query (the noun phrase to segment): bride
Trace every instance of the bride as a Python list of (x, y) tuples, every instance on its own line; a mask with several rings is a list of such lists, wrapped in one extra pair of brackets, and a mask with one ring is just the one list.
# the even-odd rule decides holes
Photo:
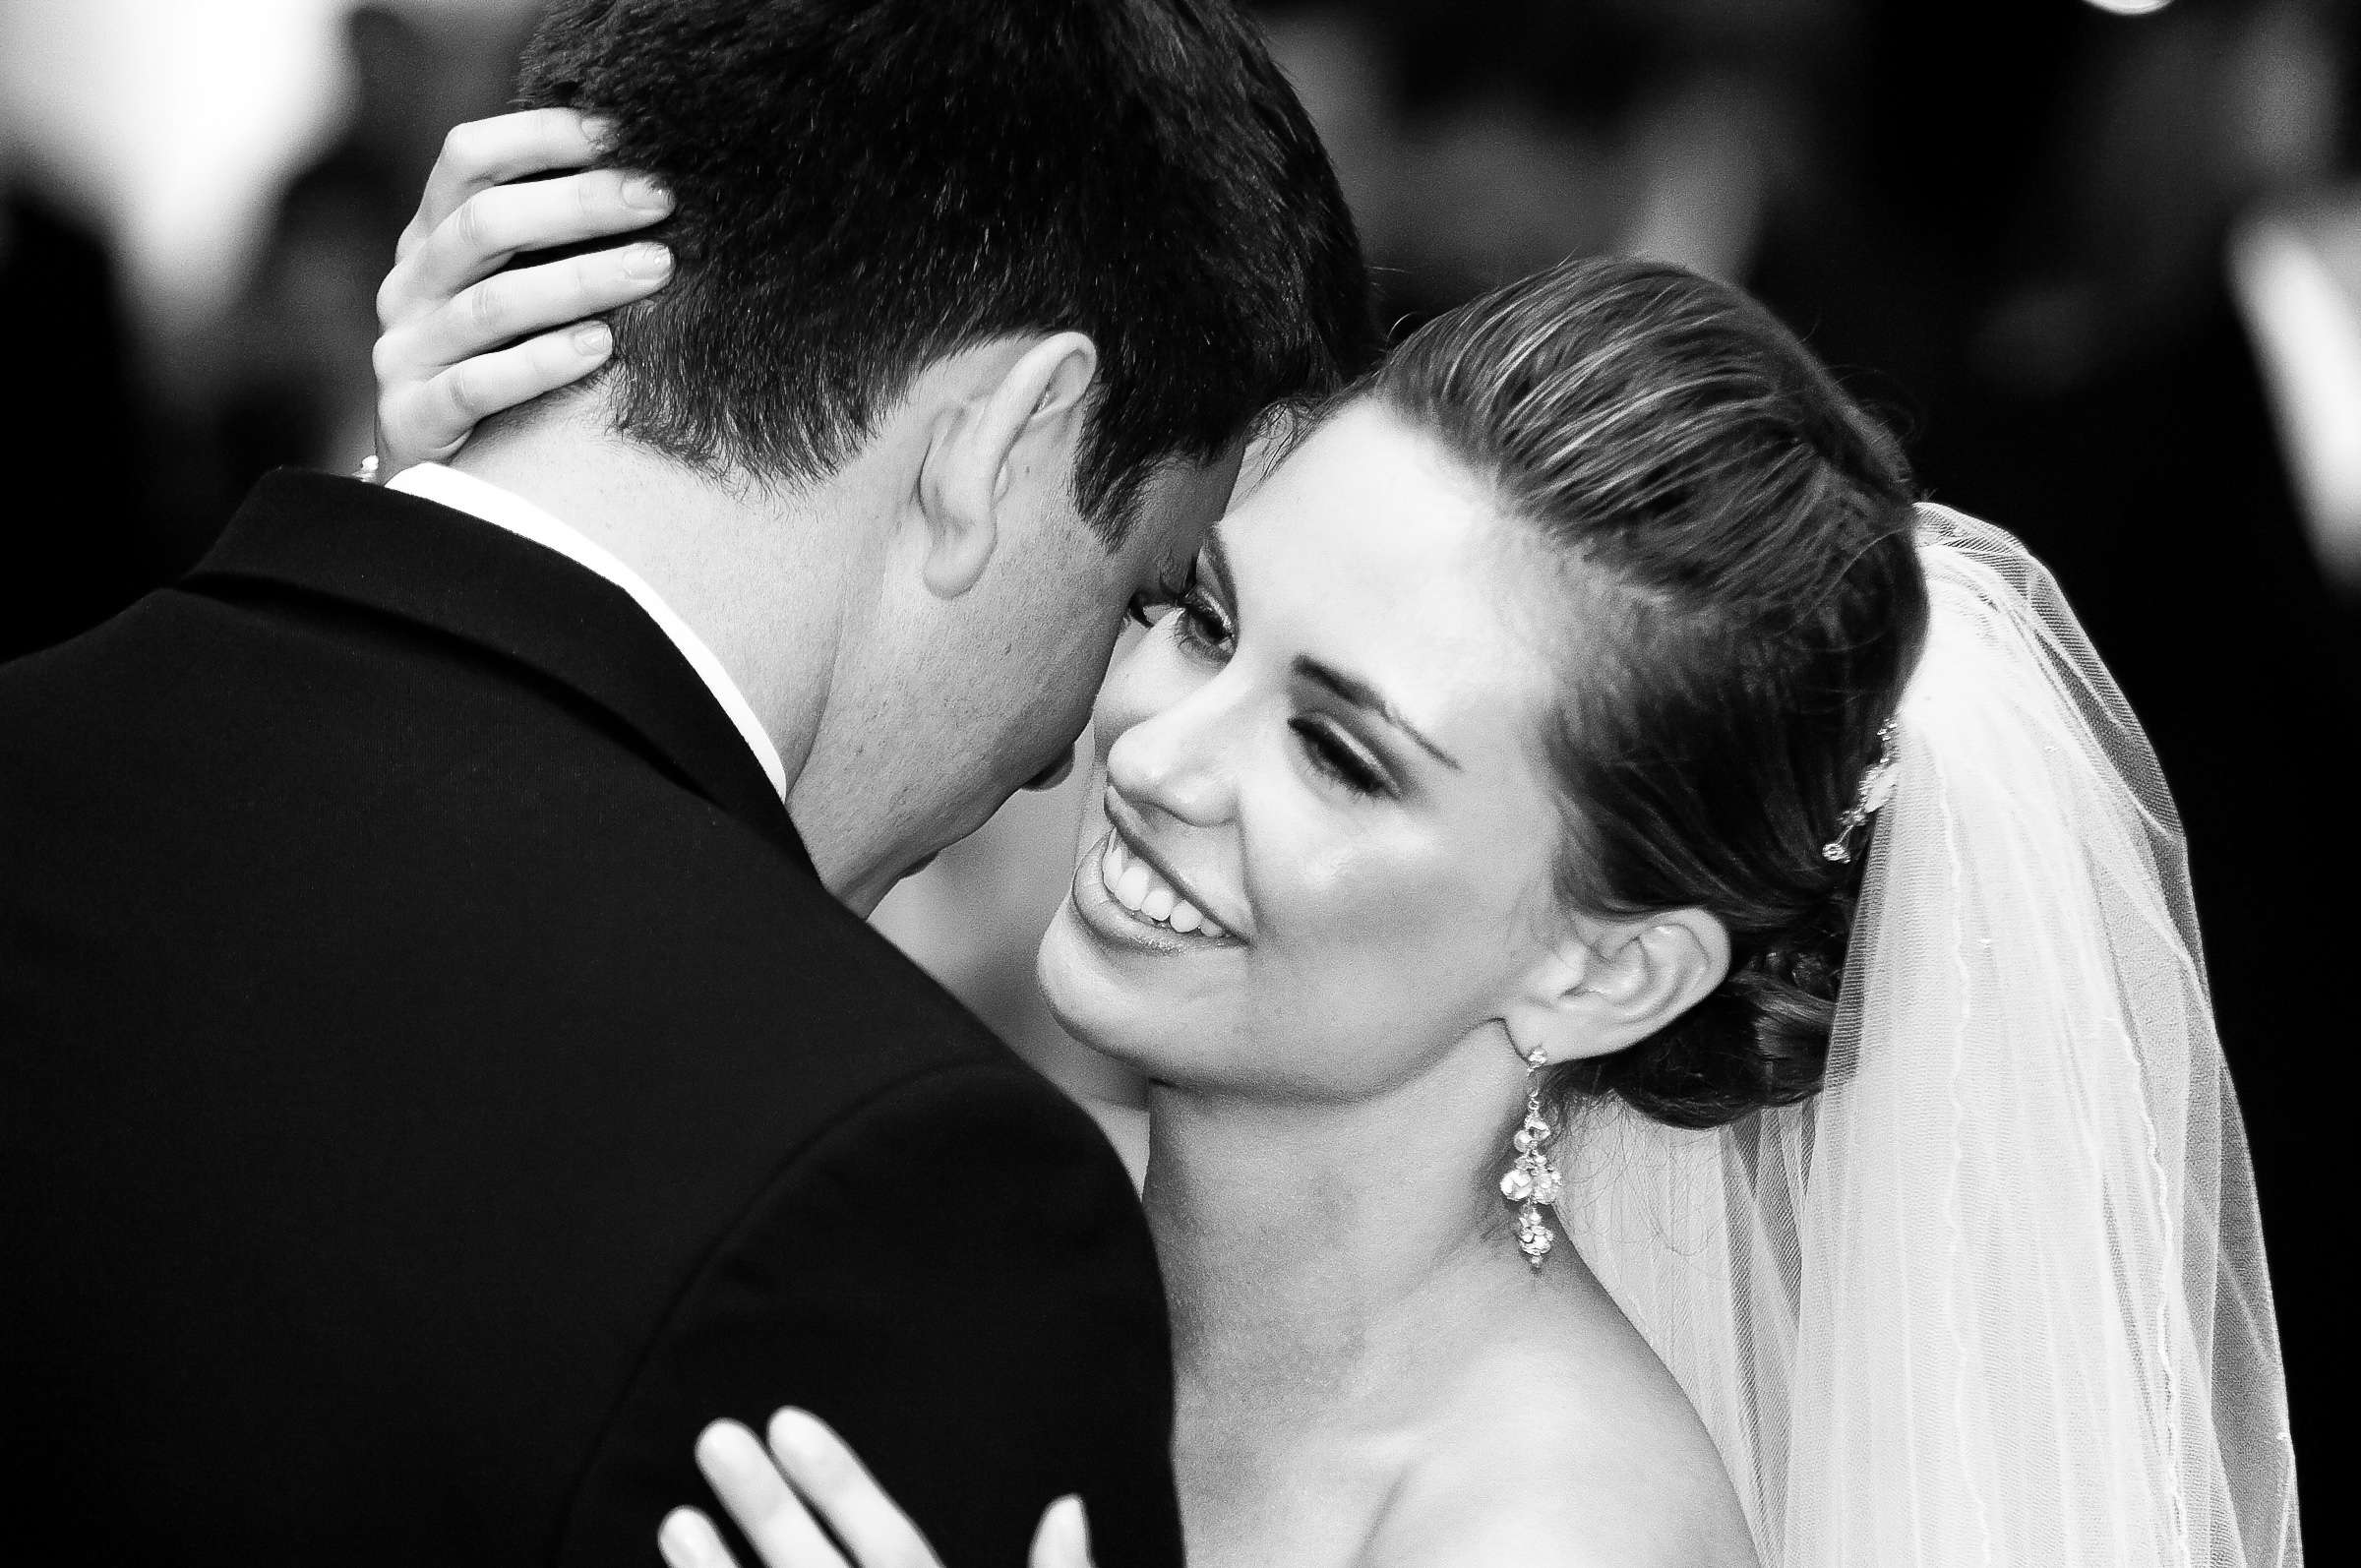
[[(1789, 333), (1742, 294), (1663, 265), (1597, 260), (1557, 267), (1438, 318), (1297, 433), (1111, 675), (1096, 708), (1097, 776), (1071, 887), (1041, 943), (1040, 983), (1067, 1030), (1152, 1081), (1149, 1211), (1173, 1304), (1177, 1470), (1192, 1564), (2300, 1564), (2275, 1332), (2241, 1126), (2214, 1034), (2175, 815), (2143, 736), (2046, 573), (2001, 531), (1914, 500), (1900, 454)], [(699, 1457), (757, 1551), (773, 1564), (934, 1560), (850, 1454), (809, 1417), (784, 1412), (763, 1444), (728, 1422), (707, 1431)], [(481, 414), (575, 375), (557, 335), (485, 368), (456, 419), (443, 370), (388, 375), (388, 451), (439, 455)], [(661, 1541), (676, 1566), (729, 1560), (712, 1523), (683, 1509)], [(1046, 1520), (1037, 1563), (1077, 1560), (1078, 1509)], [(941, 1172), (942, 1224), (958, 1224), (956, 1172)]]

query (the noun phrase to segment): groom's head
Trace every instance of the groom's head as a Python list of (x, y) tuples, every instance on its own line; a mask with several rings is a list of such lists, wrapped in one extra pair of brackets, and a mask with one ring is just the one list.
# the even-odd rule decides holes
[[(846, 486), (885, 514), (839, 544), (876, 557), (860, 573), (856, 665), (835, 674), (867, 692), (874, 790), (920, 789), (900, 810), (921, 854), (967, 829), (1076, 733), (1128, 597), (1179, 571), (1223, 501), (1242, 438), (1270, 404), (1320, 393), (1361, 369), (1375, 347), (1359, 246), (1323, 151), (1251, 25), (1219, 0), (558, 0), (527, 50), (521, 87), (529, 102), (588, 108), (613, 123), (612, 161), (657, 174), (675, 194), (673, 283), (615, 317), (616, 352), (599, 385), (616, 430), (691, 471), (794, 498)], [(830, 805), (799, 800), (799, 821)]]

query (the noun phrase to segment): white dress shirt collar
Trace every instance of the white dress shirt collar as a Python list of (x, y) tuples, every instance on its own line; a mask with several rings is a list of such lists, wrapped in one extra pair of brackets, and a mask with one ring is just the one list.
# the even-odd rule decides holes
[(787, 788), (784, 766), (776, 747), (721, 661), (641, 576), (612, 553), (541, 508), (495, 484), (438, 463), (420, 463), (394, 477), (387, 487), (461, 512), (556, 552), (617, 586), (630, 596), (680, 651), (742, 736), (783, 802)]

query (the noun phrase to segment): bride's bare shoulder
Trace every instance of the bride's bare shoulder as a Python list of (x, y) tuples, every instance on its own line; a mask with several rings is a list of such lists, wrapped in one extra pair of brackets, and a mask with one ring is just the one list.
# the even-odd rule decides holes
[(1423, 1529), (1391, 1531), (1364, 1557), (1361, 1568), (1495, 1568), (1504, 1563), (1523, 1568), (1755, 1568), (1756, 1560), (1742, 1534), (1736, 1540), (1722, 1540), (1679, 1520), (1598, 1519), (1587, 1515), (1550, 1518), (1549, 1510), (1527, 1508), (1503, 1512), (1469, 1510), (1456, 1517), (1440, 1510)]
[(1757, 1568), (1744, 1518), (1712, 1440), (1670, 1376), (1628, 1326), (1567, 1345), (1556, 1336), (1505, 1337), (1478, 1362), (1422, 1449), (1429, 1458), (1409, 1465), (1370, 1537), (1361, 1568), (1441, 1568), (1517, 1563), (1523, 1568)]

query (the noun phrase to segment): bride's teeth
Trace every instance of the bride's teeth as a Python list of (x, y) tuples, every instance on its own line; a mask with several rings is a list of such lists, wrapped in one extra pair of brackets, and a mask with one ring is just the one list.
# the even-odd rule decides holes
[(1100, 859), (1101, 880), (1110, 897), (1145, 920), (1183, 934), (1199, 933), (1216, 939), (1227, 935), (1224, 929), (1166, 883), (1143, 862), (1132, 857), (1117, 834), (1110, 832)]

